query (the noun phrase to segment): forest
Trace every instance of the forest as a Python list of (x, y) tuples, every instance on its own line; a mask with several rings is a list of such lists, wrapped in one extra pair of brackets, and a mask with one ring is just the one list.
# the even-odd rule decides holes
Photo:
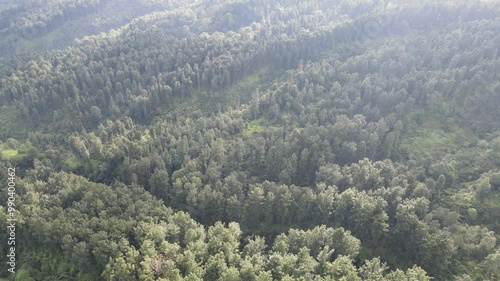
[(108, 280), (283, 281), (500, 281), (500, 36), (500, 2), (493, 0), (420, 1), (391, 0), (0, 0), (0, 223), (5, 231), (0, 231), (0, 281)]

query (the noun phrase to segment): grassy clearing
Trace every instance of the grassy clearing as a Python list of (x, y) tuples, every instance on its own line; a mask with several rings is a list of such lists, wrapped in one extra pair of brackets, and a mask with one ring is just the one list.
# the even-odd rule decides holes
[(238, 106), (237, 102), (239, 97), (241, 103), (245, 103), (249, 101), (253, 92), (260, 86), (272, 80), (274, 76), (271, 72), (269, 66), (262, 68), (254, 73), (255, 74), (250, 75), (230, 86), (227, 92), (228, 104), (233, 107)]
[(10, 149), (6, 149), (2, 151), (3, 156), (7, 158), (8, 159), (10, 159), (18, 155), (19, 154), (18, 150)]
[(434, 128), (423, 128), (419, 130), (418, 135), (404, 137), (401, 141), (399, 146), (400, 150), (408, 155), (412, 159), (418, 158), (425, 159), (440, 158), (449, 153), (453, 153), (457, 151), (459, 146), (457, 142), (458, 132), (447, 132)]
[(17, 140), (10, 138), (12, 139), (8, 139), (5, 143), (0, 143), (0, 153), (3, 159), (5, 159), (13, 163), (17, 163), (24, 159), (26, 156), (26, 152), (27, 150), (24, 144), (19, 143)]
[(410, 159), (420, 160), (433, 159), (433, 160), (440, 159), (447, 155), (451, 155), (459, 153), (468, 147), (468, 145), (477, 141), (477, 137), (469, 131), (463, 128), (451, 123), (442, 122), (443, 116), (434, 114), (426, 110), (416, 110), (407, 116), (404, 121), (404, 128), (397, 146), (398, 155), (403, 155)]
[(263, 131), (264, 129), (265, 118), (263, 117), (261, 117), (261, 118), (253, 120), (254, 121), (249, 122), (248, 127), (243, 133), (245, 136), (249, 136)]
[(16, 163), (22, 160), (26, 155), (25, 153), (21, 153), (17, 150), (13, 149), (2, 149), (1, 152), (2, 156), (9, 161)]
[(268, 131), (277, 131), (283, 128), (280, 128), (282, 127), (269, 125), (265, 116), (262, 116), (257, 119), (250, 121), (246, 130), (244, 132), (243, 130), (243, 135), (248, 137), (254, 134), (260, 133), (267, 130)]
[(261, 87), (274, 79), (277, 74), (271, 73), (270, 66), (266, 66), (245, 77), (245, 78), (234, 83), (224, 90), (215, 92), (209, 91), (202, 91), (198, 96), (203, 98), (197, 99), (197, 108), (203, 108), (205, 113), (219, 112), (217, 110), (225, 111), (230, 107), (234, 109), (238, 108), (240, 105), (248, 103), (251, 99), (252, 95), (257, 88)]
[(156, 117), (156, 120), (161, 122), (166, 120), (190, 118), (194, 120), (202, 116), (208, 116), (219, 111), (224, 112), (230, 107), (236, 109), (242, 104), (247, 103), (256, 89), (272, 81), (278, 74), (271, 71), (270, 67), (264, 67), (241, 80), (238, 81), (229, 86), (226, 90), (220, 91), (200, 90), (194, 89), (190, 94), (183, 97), (174, 97), (173, 105), (161, 110)]

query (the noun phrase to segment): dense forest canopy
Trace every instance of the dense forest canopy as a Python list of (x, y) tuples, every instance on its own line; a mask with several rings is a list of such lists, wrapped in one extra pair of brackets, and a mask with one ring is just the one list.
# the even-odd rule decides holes
[[(0, 280), (202, 280), (206, 281), (337, 280), (457, 280), (500, 280), (500, 69), (500, 5), (499, 1), (321, 0), (0, 0), (0, 224), (9, 226), (15, 217), (15, 231), (0, 232)], [(9, 264), (15, 251), (15, 271)]]

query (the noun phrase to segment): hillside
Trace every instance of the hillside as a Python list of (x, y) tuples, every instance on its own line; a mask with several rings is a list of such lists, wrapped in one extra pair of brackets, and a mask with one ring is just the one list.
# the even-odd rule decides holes
[[(7, 255), (11, 250), (7, 242), (1, 244), (0, 279), (13, 280), (429, 280), (500, 280), (500, 110), (500, 3), (493, 1), (387, 1), (209, 0), (187, 1), (176, 0), (0, 1), (0, 182), (9, 183), (9, 167), (15, 167), (16, 274), (8, 273)], [(8, 185), (2, 183), (0, 222), (8, 225)], [(7, 241), (9, 233), (0, 233), (0, 240)]]

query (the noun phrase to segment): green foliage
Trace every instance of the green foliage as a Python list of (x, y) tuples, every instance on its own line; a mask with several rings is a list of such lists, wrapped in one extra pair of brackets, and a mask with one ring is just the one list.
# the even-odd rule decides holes
[(10, 160), (11, 160), (19, 154), (17, 150), (11, 149), (6, 149), (2, 151), (3, 156)]
[(7, 106), (2, 106), (0, 109), (0, 139), (3, 140), (9, 138), (24, 139), (27, 135), (30, 129), (31, 129), (30, 122), (26, 122), (23, 117), (21, 112), (17, 109), (13, 107)]
[(244, 135), (248, 136), (253, 135), (253, 134), (262, 132), (264, 129), (264, 124), (266, 121), (264, 117), (261, 117), (261, 118), (253, 120), (252, 121), (248, 123), (248, 127), (244, 133)]
[[(416, 125), (411, 125), (405, 130), (408, 132), (401, 140), (399, 147), (402, 153), (408, 156), (408, 158), (417, 160), (418, 162), (431, 161), (435, 161), (443, 157), (448, 154), (454, 154), (459, 150), (462, 143), (459, 143), (459, 139), (466, 135), (464, 131), (453, 130), (453, 132), (448, 132), (441, 130), (437, 124), (427, 123), (428, 124)], [(411, 118), (408, 123), (414, 122)]]
[(64, 159), (63, 163), (62, 163), (65, 170), (67, 169), (69, 171), (76, 171), (81, 167), (83, 166), (81, 162), (79, 161), (77, 157), (72, 154), (70, 155)]
[(495, 187), (495, 188), (500, 189), (500, 173), (495, 173), (490, 176), (490, 184)]
[[(261, 1), (222, 0), (54, 1), (0, 1), (0, 128), (0, 182), (9, 182), (8, 167), (16, 166), (16, 213), (19, 225), (19, 279), (57, 280), (430, 280), (496, 280), (498, 263), (500, 130), (497, 40), (500, 7), (496, 3), (459, 1), (428, 3), (401, 1)], [(15, 56), (8, 55), (41, 48), (49, 51)], [(6, 192), (0, 193), (1, 209), (5, 210)], [(6, 212), (1, 212), (0, 223), (6, 224)], [(79, 38), (73, 48), (64, 48)]]
[(10, 138), (4, 144), (0, 143), (0, 156), (12, 163), (17, 164), (22, 163), (23, 160), (27, 158), (33, 157), (35, 155), (27, 155), (34, 151), (29, 149), (33, 149), (26, 146), (28, 145), (19, 143), (16, 139)]

